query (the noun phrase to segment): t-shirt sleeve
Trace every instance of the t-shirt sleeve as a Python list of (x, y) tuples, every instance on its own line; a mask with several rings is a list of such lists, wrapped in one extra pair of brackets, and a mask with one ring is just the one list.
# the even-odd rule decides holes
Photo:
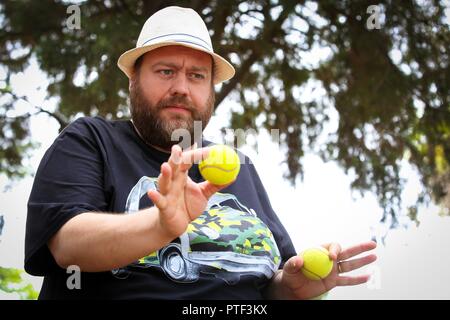
[(104, 157), (99, 140), (96, 136), (94, 126), (85, 118), (80, 118), (65, 129), (57, 138), (51, 147), (47, 150), (38, 168), (28, 203), (25, 244), (25, 270), (30, 274), (42, 276), (47, 274), (58, 267), (47, 245), (50, 238), (70, 219), (84, 212), (97, 212), (107, 210), (108, 206), (107, 195), (103, 186), (104, 182)]
[(245, 160), (248, 161), (249, 171), (252, 176), (252, 179), (256, 193), (263, 208), (264, 209), (265, 217), (261, 217), (268, 226), (274, 236), (281, 255), (281, 263), (279, 268), (283, 268), (284, 264), (288, 259), (296, 254), (295, 248), (287, 231), (281, 222), (279, 218), (272, 207), (268, 196), (266, 191), (254, 166), (248, 158)]

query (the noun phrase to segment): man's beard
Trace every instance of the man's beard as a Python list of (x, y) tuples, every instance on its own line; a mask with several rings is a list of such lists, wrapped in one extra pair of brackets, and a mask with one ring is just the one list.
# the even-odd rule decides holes
[[(141, 137), (147, 144), (161, 148), (165, 150), (170, 150), (172, 146), (181, 142), (186, 143), (186, 141), (172, 140), (172, 133), (178, 129), (183, 129), (189, 131), (190, 145), (200, 141), (203, 129), (206, 127), (211, 117), (215, 100), (215, 95), (214, 88), (211, 86), (211, 92), (205, 105), (200, 109), (206, 111), (199, 111), (195, 105), (184, 96), (180, 95), (174, 95), (155, 104), (150, 103), (143, 93), (138, 79), (133, 79), (130, 91), (131, 114), (133, 123)], [(161, 113), (164, 108), (182, 104), (190, 113), (189, 115), (183, 114), (174, 114), (167, 116), (168, 120), (161, 118)], [(201, 121), (201, 130), (194, 130), (194, 121)]]

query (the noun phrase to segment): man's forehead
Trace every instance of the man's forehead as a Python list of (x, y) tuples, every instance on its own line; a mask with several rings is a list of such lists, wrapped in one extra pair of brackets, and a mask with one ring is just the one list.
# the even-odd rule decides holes
[(212, 58), (208, 53), (182, 46), (165, 46), (153, 50), (146, 53), (144, 57), (144, 61), (148, 61), (152, 64), (161, 63), (169, 63), (178, 64), (181, 62), (185, 62), (192, 63), (199, 66), (204, 66), (208, 65), (211, 66)]

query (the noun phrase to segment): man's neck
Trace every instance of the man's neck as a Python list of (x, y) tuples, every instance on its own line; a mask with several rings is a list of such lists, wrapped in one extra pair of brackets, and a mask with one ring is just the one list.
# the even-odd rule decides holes
[(164, 149), (160, 147), (154, 145), (148, 144), (149, 146), (153, 147), (153, 148), (158, 150), (159, 151), (170, 154), (171, 152), (170, 150)]
[(171, 153), (170, 150), (165, 149), (148, 143), (147, 142), (143, 137), (136, 126), (135, 127), (134, 123), (132, 119), (130, 121), (132, 124), (134, 129), (143, 142), (147, 145), (159, 151), (166, 153)]
[[(153, 148), (164, 153), (166, 153), (170, 154), (171, 152), (171, 150), (169, 149), (165, 149), (161, 147), (147, 143), (137, 128), (134, 124), (132, 120), (130, 120), (134, 128), (138, 135), (144, 143)], [(195, 144), (188, 149), (191, 149), (195, 147), (193, 146), (197, 144)]]

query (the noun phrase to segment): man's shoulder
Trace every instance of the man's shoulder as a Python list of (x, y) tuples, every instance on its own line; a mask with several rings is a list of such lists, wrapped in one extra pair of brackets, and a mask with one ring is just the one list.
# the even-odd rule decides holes
[(78, 118), (72, 122), (65, 128), (63, 132), (77, 132), (83, 134), (90, 134), (94, 132), (92, 131), (99, 132), (108, 132), (112, 130), (116, 127), (126, 125), (127, 121), (123, 120), (109, 120), (99, 116), (91, 117), (85, 116)]
[(76, 119), (68, 126), (82, 126), (109, 127), (113, 126), (115, 121), (106, 119), (100, 116), (84, 116)]

